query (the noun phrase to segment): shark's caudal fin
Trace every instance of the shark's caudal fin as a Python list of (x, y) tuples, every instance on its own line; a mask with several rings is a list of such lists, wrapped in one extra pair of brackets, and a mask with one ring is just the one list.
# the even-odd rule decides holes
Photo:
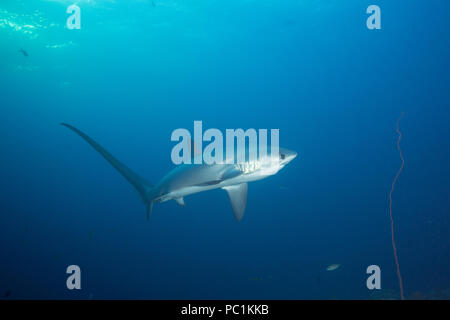
[(126, 166), (114, 157), (106, 150), (99, 144), (87, 135), (78, 129), (70, 125), (65, 123), (60, 124), (70, 129), (79, 135), (106, 159), (139, 193), (142, 199), (147, 206), (147, 218), (149, 218), (152, 210), (153, 202), (153, 198), (151, 195), (154, 188), (148, 181), (141, 177)]

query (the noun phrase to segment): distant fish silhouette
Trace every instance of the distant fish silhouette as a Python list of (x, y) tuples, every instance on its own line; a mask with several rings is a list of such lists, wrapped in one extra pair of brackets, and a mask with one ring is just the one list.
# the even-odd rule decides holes
[(152, 6), (155, 7), (156, 7), (155, 3), (156, 2), (152, 1)]
[(9, 288), (5, 293), (4, 296), (4, 298), (7, 298), (11, 296), (12, 292)]
[(325, 269), (328, 271), (333, 271), (339, 268), (340, 266), (340, 264), (333, 264), (329, 266)]
[(20, 52), (26, 57), (28, 57), (29, 56), (27, 52), (23, 49), (22, 48), (18, 51)]

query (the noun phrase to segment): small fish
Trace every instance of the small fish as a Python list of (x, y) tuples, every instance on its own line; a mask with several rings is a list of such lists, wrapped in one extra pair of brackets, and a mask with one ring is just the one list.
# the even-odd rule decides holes
[(60, 83), (60, 87), (65, 88), (69, 87), (70, 86), (70, 82), (66, 81), (61, 81)]
[(26, 57), (28, 57), (29, 56), (27, 52), (23, 49), (22, 48), (18, 51), (20, 52)]
[(339, 268), (340, 266), (340, 264), (333, 264), (329, 265), (326, 269), (328, 271), (333, 271)]

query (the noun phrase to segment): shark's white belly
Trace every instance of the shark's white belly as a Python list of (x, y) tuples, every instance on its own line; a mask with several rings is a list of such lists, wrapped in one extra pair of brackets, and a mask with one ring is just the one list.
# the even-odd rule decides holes
[(170, 192), (162, 196), (158, 200), (159, 202), (163, 202), (174, 199), (182, 198), (189, 195), (205, 191), (217, 189), (248, 182), (259, 180), (266, 178), (269, 175), (262, 175), (258, 173), (252, 174), (247, 174), (239, 176), (235, 178), (226, 180), (217, 184), (201, 186), (187, 186)]

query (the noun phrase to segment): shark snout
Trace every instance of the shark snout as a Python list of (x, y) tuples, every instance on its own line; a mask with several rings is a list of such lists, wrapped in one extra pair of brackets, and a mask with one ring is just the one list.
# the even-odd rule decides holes
[(286, 164), (290, 162), (295, 158), (296, 158), (297, 154), (297, 152), (292, 152), (291, 154), (287, 155), (286, 156), (285, 161), (286, 159), (285, 164)]
[(295, 151), (283, 148), (280, 148), (280, 159), (281, 163), (283, 166), (287, 164), (293, 160), (297, 155), (297, 151), (296, 153)]
[(297, 152), (293, 151), (292, 152), (292, 153), (287, 156), (288, 160), (288, 162), (292, 161), (293, 159), (297, 157)]

